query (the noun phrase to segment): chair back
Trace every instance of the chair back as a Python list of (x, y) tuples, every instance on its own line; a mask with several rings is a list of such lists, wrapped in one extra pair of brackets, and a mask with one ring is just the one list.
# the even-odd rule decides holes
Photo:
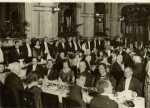
[(34, 94), (30, 92), (22, 90), (20, 90), (19, 93), (21, 105), (22, 108), (36, 108), (36, 102), (35, 101)]
[(59, 108), (59, 100), (58, 95), (49, 94), (47, 93), (41, 92), (41, 101), (42, 99), (43, 108)]
[(62, 97), (63, 104), (63, 108), (70, 108), (81, 107), (80, 103), (77, 101), (67, 98)]

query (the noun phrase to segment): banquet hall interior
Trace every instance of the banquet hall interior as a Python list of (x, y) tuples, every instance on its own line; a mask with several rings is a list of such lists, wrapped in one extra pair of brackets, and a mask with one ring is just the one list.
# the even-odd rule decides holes
[(136, 108), (150, 108), (150, 29), (150, 3), (130, 3), (86, 2), (37, 2), (33, 3), (25, 2), (0, 2), (0, 107), (5, 108), (50, 108), (54, 107), (67, 108), (77, 107), (102, 108), (127, 108), (131, 107)]

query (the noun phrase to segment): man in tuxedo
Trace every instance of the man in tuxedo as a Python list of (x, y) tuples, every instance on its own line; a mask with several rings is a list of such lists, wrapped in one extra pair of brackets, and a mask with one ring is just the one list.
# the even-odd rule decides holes
[(32, 61), (32, 65), (28, 66), (26, 75), (28, 75), (30, 72), (35, 71), (39, 72), (39, 73), (41, 76), (42, 78), (44, 74), (44, 70), (42, 66), (38, 64), (38, 62), (37, 58), (33, 58)]
[(49, 43), (48, 42), (48, 37), (44, 37), (44, 40), (41, 45), (42, 50), (43, 54), (43, 60), (44, 58), (46, 61), (47, 57), (48, 53), (51, 57), (52, 52), (52, 49)]
[(86, 49), (90, 49), (92, 52), (92, 46), (91, 45), (90, 38), (88, 38), (86, 44)]
[(110, 81), (108, 80), (98, 80), (97, 84), (96, 85), (97, 91), (101, 94), (91, 100), (90, 107), (93, 108), (119, 108), (117, 103), (113, 100), (112, 101), (109, 97), (109, 94), (112, 94), (113, 90), (111, 89), (113, 88)]
[(126, 48), (126, 51), (121, 55), (123, 55), (123, 59), (124, 65), (125, 67), (130, 66), (128, 67), (133, 67), (133, 62), (131, 56), (128, 54), (132, 51), (128, 48)]
[(102, 63), (100, 63), (98, 67), (99, 73), (96, 77), (95, 82), (98, 82), (99, 79), (103, 79), (108, 80), (110, 81), (112, 85), (114, 90), (115, 90), (116, 85), (116, 81), (113, 76), (109, 73), (107, 73), (107, 68), (106, 64)]
[(97, 37), (93, 37), (95, 38), (91, 41), (91, 50), (93, 51), (94, 48), (98, 49), (97, 48)]
[(91, 65), (95, 65), (96, 64), (95, 60), (96, 62), (97, 56), (97, 49), (95, 48), (93, 48), (93, 52), (91, 54)]
[(82, 96), (82, 90), (81, 92), (82, 88), (83, 87), (84, 87), (86, 79), (86, 77), (84, 76), (77, 76), (79, 77), (75, 80), (77, 80), (77, 84), (75, 84), (71, 87), (70, 96), (69, 95), (70, 99), (77, 101), (78, 101), (82, 108), (86, 107), (86, 103), (83, 101)]
[(72, 37), (68, 36), (70, 37), (67, 37), (67, 42), (65, 43), (66, 49), (66, 55), (67, 53), (68, 52), (74, 52), (73, 48)]
[(73, 48), (73, 52), (79, 51), (78, 46), (76, 41), (76, 37), (74, 37), (76, 36), (72, 37), (72, 42)]
[(53, 67), (53, 60), (51, 59), (50, 58), (47, 62), (47, 68), (44, 73), (45, 77), (46, 75), (49, 80), (54, 80), (58, 78), (58, 70)]
[(18, 62), (18, 60), (22, 58), (22, 53), (19, 46), (20, 46), (19, 42), (17, 41), (16, 40), (15, 45), (12, 49), (10, 53), (11, 62)]
[(60, 41), (58, 45), (58, 53), (63, 52), (67, 53), (66, 52), (66, 48), (65, 43), (66, 41), (64, 37), (61, 37)]
[(3, 44), (1, 40), (0, 42), (0, 63), (3, 63), (4, 61), (4, 55), (2, 47)]
[(24, 60), (26, 63), (31, 62), (32, 58), (32, 47), (30, 46), (31, 42), (30, 39), (27, 38), (25, 41), (25, 43), (21, 48), (22, 55), (25, 60)]
[(11, 72), (6, 78), (5, 81), (5, 86), (7, 89), (12, 91), (14, 96), (15, 97), (13, 97), (15, 101), (15, 105), (17, 105), (14, 107), (19, 108), (21, 108), (19, 94), (19, 90), (24, 90), (23, 84), (19, 76), (20, 72), (21, 72), (21, 68), (19, 63), (14, 62), (14, 63), (9, 64), (9, 68)]
[(100, 50), (104, 50), (104, 41), (101, 40), (101, 37), (98, 37), (97, 44), (97, 49)]
[(79, 53), (80, 52), (82, 52), (82, 46), (80, 38), (77, 39), (77, 45)]
[(86, 63), (83, 61), (81, 61), (79, 65), (79, 71), (78, 75), (81, 76), (85, 76), (86, 78), (85, 85), (83, 86), (88, 87), (92, 87), (94, 82), (93, 78), (94, 78), (92, 74), (91, 74), (89, 70), (86, 69)]
[(113, 64), (111, 75), (112, 74), (116, 80), (116, 86), (117, 86), (120, 80), (123, 76), (124, 74), (123, 69), (124, 71), (124, 66), (122, 64), (123, 56), (122, 55), (118, 55), (117, 58), (116, 62)]
[(141, 96), (141, 90), (140, 81), (134, 77), (132, 76), (133, 72), (132, 68), (128, 67), (126, 67), (124, 71), (124, 76), (120, 81), (117, 88), (117, 91), (121, 92), (122, 91), (127, 90), (131, 90), (137, 93), (138, 96)]

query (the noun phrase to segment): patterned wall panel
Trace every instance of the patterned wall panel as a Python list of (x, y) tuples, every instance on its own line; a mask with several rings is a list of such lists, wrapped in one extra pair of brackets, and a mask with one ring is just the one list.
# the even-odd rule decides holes
[(94, 35), (94, 18), (85, 18), (85, 37), (93, 37)]
[(117, 21), (113, 21), (109, 22), (111, 23), (110, 27), (111, 25), (110, 29), (111, 27), (111, 36), (117, 36), (118, 35), (117, 30), (118, 26), (117, 28), (118, 24)]

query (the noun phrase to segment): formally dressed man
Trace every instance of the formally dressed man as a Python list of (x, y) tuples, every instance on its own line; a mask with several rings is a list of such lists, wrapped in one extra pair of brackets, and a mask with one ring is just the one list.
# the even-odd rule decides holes
[(5, 81), (5, 86), (7, 89), (12, 91), (14, 96), (15, 104), (16, 106), (14, 107), (19, 108), (21, 108), (19, 94), (19, 90), (24, 90), (23, 84), (19, 76), (20, 72), (21, 72), (21, 68), (19, 63), (13, 62), (15, 63), (9, 64), (9, 68), (11, 72), (6, 78)]
[(81, 61), (79, 65), (79, 71), (78, 75), (81, 76), (85, 76), (86, 78), (85, 85), (83, 86), (88, 87), (92, 87), (94, 82), (93, 75), (90, 73), (91, 72), (86, 69), (86, 63), (83, 61)]
[(97, 63), (95, 62), (97, 58), (97, 49), (95, 48), (93, 48), (93, 52), (91, 54), (91, 64), (94, 65)]
[(26, 38), (28, 39), (25, 39), (25, 43), (21, 48), (21, 50), (23, 57), (24, 58), (26, 63), (31, 62), (32, 58), (32, 47), (30, 46), (31, 42), (30, 39)]
[(67, 53), (66, 52), (66, 48), (65, 43), (66, 41), (64, 37), (61, 37), (60, 41), (58, 45), (58, 53), (63, 52)]
[(117, 86), (120, 80), (123, 76), (124, 74), (123, 69), (124, 71), (124, 67), (122, 63), (123, 57), (122, 55), (118, 55), (117, 58), (116, 62), (113, 64), (111, 75), (112, 74), (116, 80), (116, 84)]
[(108, 81), (110, 81), (112, 85), (114, 90), (115, 90), (116, 85), (116, 81), (113, 76), (109, 73), (107, 73), (107, 68), (106, 64), (102, 63), (100, 63), (98, 68), (99, 72), (99, 73), (96, 78), (95, 82), (96, 82), (100, 79), (110, 80)]
[(91, 43), (90, 38), (88, 38), (86, 43), (86, 47), (85, 45), (86, 49), (90, 49), (92, 51)]
[(49, 59), (47, 62), (47, 68), (44, 73), (45, 77), (46, 75), (49, 80), (54, 80), (58, 78), (58, 70), (53, 67), (53, 60)]
[(101, 37), (98, 37), (97, 44), (97, 49), (99, 50), (103, 50), (104, 48), (104, 41), (101, 40)]
[(109, 97), (109, 94), (112, 94), (113, 90), (111, 89), (113, 88), (110, 81), (108, 80), (98, 80), (97, 84), (96, 85), (97, 91), (101, 94), (91, 100), (90, 107), (93, 108), (119, 108), (117, 103), (113, 100), (112, 101)]
[(85, 58), (86, 68), (88, 70), (90, 70), (91, 64), (91, 55), (87, 55)]
[(22, 58), (22, 53), (20, 47), (19, 41), (17, 41), (16, 40), (15, 45), (12, 49), (10, 53), (11, 62), (18, 62), (18, 60)]
[(132, 68), (128, 67), (126, 67), (124, 71), (124, 76), (120, 81), (118, 85), (117, 90), (117, 91), (121, 92), (119, 91), (130, 90), (131, 90), (137, 93), (138, 96), (141, 96), (141, 90), (140, 81), (134, 77), (132, 76), (133, 72)]
[(52, 51), (52, 49), (49, 43), (48, 42), (48, 37), (44, 37), (44, 40), (41, 44), (41, 46), (43, 54), (43, 57), (46, 61), (47, 59), (48, 54), (49, 55), (51, 59)]
[(82, 96), (82, 87), (84, 87), (86, 79), (86, 77), (84, 76), (78, 76), (77, 80), (77, 84), (75, 84), (71, 87), (70, 96), (69, 94), (70, 99), (77, 101), (78, 101), (82, 108), (86, 107), (86, 103), (83, 101)]
[(4, 55), (2, 47), (2, 43), (3, 44), (1, 40), (0, 43), (0, 63), (3, 63), (4, 61)]
[(43, 78), (44, 72), (44, 70), (42, 66), (38, 64), (38, 62), (37, 58), (33, 58), (32, 61), (32, 65), (28, 66), (26, 74), (27, 76), (30, 72), (35, 71), (39, 72), (39, 73)]
[(123, 59), (124, 65), (126, 67), (130, 66), (128, 67), (133, 67), (133, 62), (131, 56), (128, 54), (132, 51), (128, 48), (126, 48), (125, 52), (121, 55), (123, 55)]
[(95, 38), (91, 41), (91, 49), (92, 51), (95, 47), (97, 50), (97, 37), (93, 37)]
[(65, 43), (66, 49), (67, 52), (65, 53), (69, 52), (74, 52), (72, 40), (72, 37), (67, 37), (67, 42)]
[(80, 50), (77, 48), (79, 48), (77, 44), (76, 37), (74, 37), (76, 36), (72, 37), (72, 42), (73, 48), (73, 52), (76, 52)]
[(77, 43), (78, 51), (81, 52), (82, 52), (82, 46), (80, 38), (78, 40), (77, 38)]

